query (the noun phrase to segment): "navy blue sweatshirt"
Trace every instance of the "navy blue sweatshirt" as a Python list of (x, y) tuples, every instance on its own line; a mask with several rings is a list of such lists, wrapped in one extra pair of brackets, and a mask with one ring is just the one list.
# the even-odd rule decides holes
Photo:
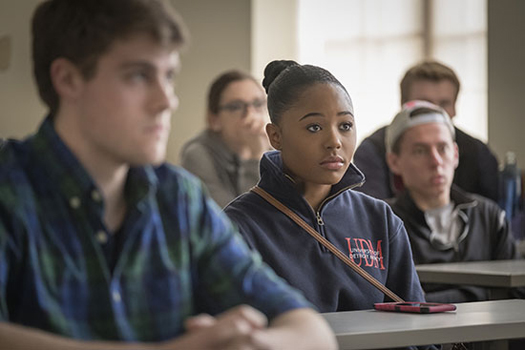
[[(356, 263), (406, 301), (424, 301), (424, 296), (414, 266), (408, 237), (402, 222), (385, 202), (351, 189), (362, 184), (365, 176), (352, 164), (341, 181), (332, 187), (330, 194), (316, 213), (294, 186), (292, 180), (283, 173), (280, 151), (266, 152), (261, 161), (261, 178), (259, 185), (297, 214)], [(373, 308), (374, 302), (391, 301), (368, 282), (340, 260), (284, 214), (279, 211), (254, 192), (247, 192), (233, 201), (225, 208), (225, 212), (238, 226), (241, 233), (252, 248), (259, 251), (264, 261), (293, 286), (297, 288), (322, 312), (346, 311)]]

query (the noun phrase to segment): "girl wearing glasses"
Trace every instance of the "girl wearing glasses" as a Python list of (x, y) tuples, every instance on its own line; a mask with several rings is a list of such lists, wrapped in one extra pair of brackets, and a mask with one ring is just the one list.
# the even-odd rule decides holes
[[(424, 297), (414, 265), (407, 235), (402, 222), (384, 202), (353, 190), (364, 182), (364, 175), (351, 163), (356, 145), (356, 127), (352, 101), (344, 86), (328, 71), (317, 66), (300, 65), (292, 61), (273, 61), (266, 67), (263, 85), (268, 95), (268, 108), (271, 120), (266, 129), (271, 144), (276, 150), (265, 153), (261, 161), (261, 179), (258, 185), (299, 216), (357, 264), (403, 299), (411, 301), (424, 301)], [(320, 312), (331, 312), (373, 308), (373, 303), (386, 301), (385, 295), (350, 268), (286, 215), (276, 208), (257, 193), (250, 191), (233, 200), (225, 209), (251, 247), (259, 251), (264, 261), (293, 286), (301, 290)]]
[(270, 148), (264, 128), (268, 120), (266, 105), (266, 97), (261, 85), (250, 75), (237, 70), (232, 70), (224, 73), (215, 79), (210, 88), (208, 95), (207, 129), (191, 140), (183, 146), (181, 157), (182, 166), (200, 178), (206, 185), (213, 199), (222, 207), (239, 195), (248, 190), (259, 181), (259, 161), (263, 153)]

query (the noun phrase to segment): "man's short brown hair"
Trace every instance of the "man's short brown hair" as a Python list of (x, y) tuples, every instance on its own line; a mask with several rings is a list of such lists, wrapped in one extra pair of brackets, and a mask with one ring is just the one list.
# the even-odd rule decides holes
[(439, 82), (443, 80), (449, 80), (456, 88), (455, 100), (456, 100), (460, 89), (460, 82), (455, 72), (449, 67), (439, 62), (432, 60), (426, 60), (415, 65), (406, 72), (400, 83), (401, 93), (401, 105), (411, 100), (410, 91), (412, 84), (416, 81), (424, 80), (436, 82)]
[(187, 41), (187, 32), (181, 19), (174, 11), (165, 0), (49, 0), (40, 4), (35, 11), (32, 22), (33, 48), (33, 69), (39, 93), (42, 99), (48, 106), (52, 115), (57, 111), (59, 104), (59, 98), (51, 81), (50, 70), (51, 65), (54, 60), (61, 57), (68, 59), (79, 68), (84, 78), (89, 79), (95, 75), (97, 62), (101, 55), (108, 51), (115, 40), (122, 39), (134, 34), (145, 33), (163, 45), (179, 48)]

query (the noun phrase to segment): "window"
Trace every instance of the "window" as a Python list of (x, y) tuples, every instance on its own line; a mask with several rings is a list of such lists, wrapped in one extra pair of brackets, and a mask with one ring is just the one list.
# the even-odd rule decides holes
[(486, 41), (486, 1), (470, 0), (298, 0), (298, 58), (301, 63), (310, 63), (327, 68), (343, 83), (353, 98), (358, 130), (358, 142), (381, 126), (389, 123), (400, 107), (399, 83), (406, 70), (415, 63), (425, 58), (434, 58), (452, 67), (458, 75), (462, 85), (457, 104), (456, 125), (482, 140), (487, 140), (487, 64)]

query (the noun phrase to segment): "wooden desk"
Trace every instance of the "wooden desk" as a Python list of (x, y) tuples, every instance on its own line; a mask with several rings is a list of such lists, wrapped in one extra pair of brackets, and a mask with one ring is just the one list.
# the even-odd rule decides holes
[(521, 287), (525, 286), (525, 259), (519, 260), (505, 260), (489, 261), (467, 262), (453, 263), (433, 264), (417, 265), (416, 270), (422, 283), (437, 283), (467, 285), (473, 285), (487, 287), (498, 287), (502, 288)]
[[(505, 300), (476, 302), (457, 304), (457, 310), (453, 312), (430, 314), (412, 314), (369, 310), (329, 313), (322, 314), (335, 333), (341, 350), (354, 349), (386, 349), (414, 345), (440, 344), (464, 342), (493, 341), (525, 337), (525, 300)], [(494, 343), (492, 348), (503, 349), (507, 348), (507, 341)]]

